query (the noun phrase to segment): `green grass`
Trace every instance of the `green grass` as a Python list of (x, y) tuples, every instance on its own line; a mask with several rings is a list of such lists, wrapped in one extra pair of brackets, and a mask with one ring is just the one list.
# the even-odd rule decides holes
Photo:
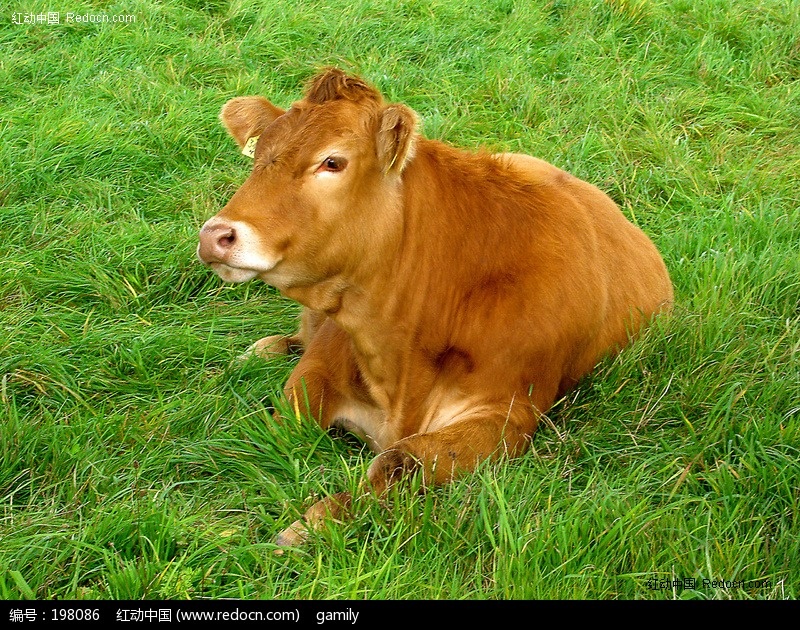
[[(0, 540), (0, 598), (795, 598), (800, 596), (800, 151), (800, 5), (796, 2), (715, 0), (393, 1), (71, 2), (33, 0), (5, 11), (0, 26)], [(492, 466), (424, 496), (399, 495), (385, 505), (365, 499), (355, 521), (333, 528), (302, 550), (275, 557), (271, 539), (316, 498), (355, 486), (371, 458), (355, 441), (325, 435), (310, 422), (292, 419), (277, 427), (269, 413), (293, 364), (288, 358), (233, 366), (231, 359), (263, 334), (293, 330), (297, 308), (264, 285), (225, 286), (194, 257), (198, 228), (231, 197), (249, 168), (216, 120), (221, 105), (232, 96), (259, 92), (284, 105), (301, 96), (302, 82), (327, 63), (361, 73), (389, 96), (418, 110), (426, 134), (466, 147), (522, 151), (544, 158), (605, 189), (660, 247), (676, 285), (677, 308), (633, 347), (602, 366), (552, 412), (524, 458)], [(135, 15), (134, 24), (66, 24), (65, 12)], [(13, 12), (62, 11), (62, 24), (26, 26), (11, 23)], [(647, 581), (694, 577), (698, 587), (652, 590)], [(748, 581), (734, 588), (702, 587), (701, 579)]]

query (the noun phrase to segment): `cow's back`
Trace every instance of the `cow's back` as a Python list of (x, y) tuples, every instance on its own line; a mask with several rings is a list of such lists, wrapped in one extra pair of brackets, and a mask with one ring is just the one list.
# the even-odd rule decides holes
[[(644, 232), (628, 220), (613, 201), (598, 188), (540, 159), (522, 154), (505, 153), (495, 156), (513, 168), (524, 173), (530, 181), (543, 187), (550, 187), (565, 200), (565, 207), (581, 207), (580, 220), (589, 222), (588, 226), (575, 225), (576, 229), (590, 229), (597, 241), (591, 264), (594, 268), (590, 270), (595, 282), (605, 286), (596, 286), (596, 291), (605, 294), (604, 307), (597, 335), (574, 362), (568, 375), (569, 380), (576, 380), (589, 371), (605, 355), (627, 345), (630, 339), (649, 318), (671, 306), (673, 299), (673, 290), (667, 269), (657, 249)], [(584, 262), (575, 260), (576, 266)]]

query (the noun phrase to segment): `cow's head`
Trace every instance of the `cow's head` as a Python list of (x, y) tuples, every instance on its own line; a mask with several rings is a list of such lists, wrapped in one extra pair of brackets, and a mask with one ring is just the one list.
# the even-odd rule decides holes
[(198, 257), (226, 281), (241, 282), (257, 277), (279, 288), (310, 285), (348, 271), (348, 267), (365, 258), (366, 251), (398, 223), (401, 174), (414, 153), (416, 117), (413, 111), (402, 105), (387, 104), (373, 87), (336, 69), (328, 69), (313, 80), (303, 100), (284, 111), (260, 96), (232, 98), (222, 109), (220, 119), (240, 147), (255, 147), (253, 172), (220, 213), (208, 220), (200, 232)]

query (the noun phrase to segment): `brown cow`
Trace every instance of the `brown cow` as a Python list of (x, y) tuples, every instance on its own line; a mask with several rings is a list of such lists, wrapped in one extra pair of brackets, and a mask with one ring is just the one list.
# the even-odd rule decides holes
[[(423, 484), (444, 483), (488, 457), (523, 454), (542, 414), (602, 358), (626, 345), (647, 320), (670, 305), (674, 296), (667, 269), (653, 244), (602, 191), (541, 160), (526, 155), (470, 153), (418, 135), (416, 113), (402, 104), (387, 104), (373, 86), (333, 68), (314, 78), (304, 99), (284, 111), (261, 97), (236, 97), (222, 108), (221, 119), (240, 147), (255, 145), (254, 171), (221, 212), (203, 225), (197, 255), (225, 281), (242, 282), (258, 277), (305, 306), (299, 333), (291, 338), (267, 337), (253, 346), (256, 353), (305, 349), (286, 386), (285, 393), (299, 413), (313, 417), (325, 429), (337, 425), (358, 435), (379, 454), (368, 469), (368, 491), (378, 494), (413, 470), (421, 473)], [(342, 492), (319, 502), (276, 539), (280, 545), (302, 542), (309, 529), (344, 512), (351, 500)]]

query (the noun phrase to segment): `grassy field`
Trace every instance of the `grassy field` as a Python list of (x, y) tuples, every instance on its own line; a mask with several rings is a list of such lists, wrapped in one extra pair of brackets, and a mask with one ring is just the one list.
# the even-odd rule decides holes
[[(501, 0), (374, 0), (97, 2), (29, 0), (2, 10), (0, 25), (0, 598), (798, 598), (800, 590), (800, 3), (787, 1)], [(356, 485), (372, 456), (352, 439), (327, 435), (303, 418), (276, 427), (269, 413), (293, 364), (286, 358), (235, 365), (231, 360), (260, 335), (293, 330), (297, 307), (263, 284), (225, 285), (194, 258), (198, 229), (233, 193), (250, 168), (216, 120), (219, 108), (231, 96), (257, 93), (284, 105), (300, 97), (304, 80), (328, 63), (355, 71), (421, 114), (424, 133), (465, 147), (533, 153), (601, 187), (651, 236), (663, 254), (676, 286), (676, 312), (617, 358), (604, 363), (549, 415), (524, 458), (481, 468), (475, 475), (422, 496), (397, 496), (386, 506), (365, 499), (355, 521), (335, 527), (303, 549), (276, 557), (271, 539), (317, 497)], [(68, 23), (66, 12), (134, 16), (134, 23)], [(60, 24), (14, 24), (15, 13), (60, 12)]]

